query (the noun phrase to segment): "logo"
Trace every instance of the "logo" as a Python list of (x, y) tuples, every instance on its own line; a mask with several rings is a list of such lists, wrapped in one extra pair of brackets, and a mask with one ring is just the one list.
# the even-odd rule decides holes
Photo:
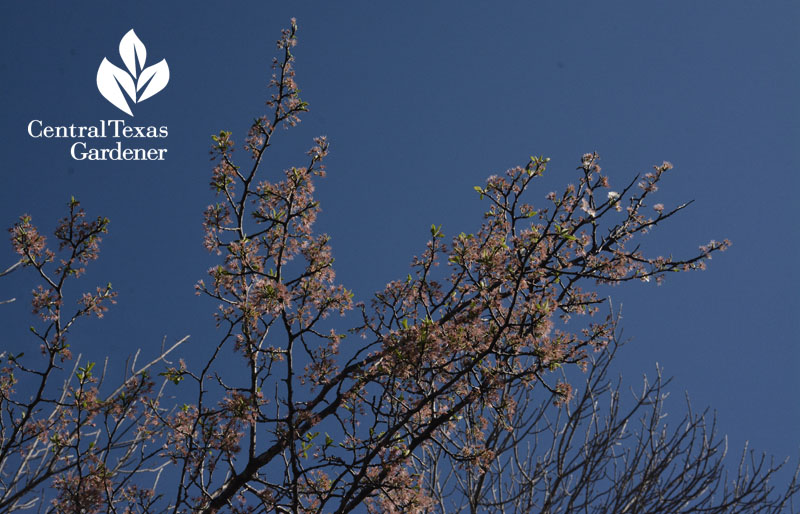
[[(169, 134), (167, 125), (137, 125), (123, 119), (112, 119), (85, 121), (74, 121), (33, 119), (28, 123), (27, 132), (31, 138), (46, 140), (63, 140), (71, 158), (77, 161), (165, 161), (168, 150), (163, 144)], [(132, 29), (121, 38), (119, 52), (126, 70), (116, 66), (104, 57), (99, 67), (96, 78), (98, 90), (110, 103), (132, 117), (131, 107), (155, 95), (165, 88), (169, 80), (169, 69), (165, 59), (150, 66), (145, 66), (147, 54), (145, 46)]]
[(102, 96), (113, 105), (127, 114), (133, 116), (131, 109), (125, 96), (135, 105), (153, 96), (163, 90), (169, 80), (169, 68), (165, 59), (148, 67), (145, 66), (147, 52), (144, 44), (136, 35), (133, 28), (122, 37), (119, 47), (119, 53), (127, 71), (114, 65), (105, 57), (100, 65), (97, 74), (97, 87)]

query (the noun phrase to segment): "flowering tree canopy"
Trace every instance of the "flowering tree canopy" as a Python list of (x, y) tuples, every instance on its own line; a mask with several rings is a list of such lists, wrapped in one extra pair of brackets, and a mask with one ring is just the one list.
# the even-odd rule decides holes
[[(78, 277), (97, 254), (108, 219), (88, 220), (76, 199), (55, 232), (59, 249), (51, 249), (26, 214), (11, 228), (11, 239), (20, 261), (6, 272), (32, 267), (40, 281), (33, 293), (33, 311), (41, 320), (32, 330), (42, 349), (38, 357), (6, 354), (0, 385), (0, 511), (139, 512), (383, 512), (656, 512), (733, 512), (737, 509), (783, 508), (798, 489), (796, 481), (777, 495), (767, 483), (778, 467), (755, 461), (731, 481), (723, 477), (721, 444), (701, 417), (689, 414), (682, 429), (670, 434), (662, 425), (661, 380), (647, 385), (629, 412), (604, 377), (618, 345), (616, 318), (603, 304), (600, 288), (607, 284), (664, 279), (668, 273), (703, 269), (710, 256), (729, 244), (712, 241), (685, 258), (646, 255), (636, 238), (688, 206), (667, 207), (651, 200), (672, 166), (666, 162), (614, 190), (593, 152), (581, 157), (575, 183), (545, 195), (534, 190), (550, 159), (536, 156), (475, 188), (487, 208), (478, 230), (447, 238), (442, 227), (432, 225), (428, 241), (406, 277), (389, 283), (368, 302), (355, 304), (352, 293), (336, 282), (329, 237), (313, 230), (321, 206), (314, 198), (314, 182), (324, 176), (328, 141), (317, 137), (302, 165), (285, 170), (279, 180), (265, 178), (262, 164), (278, 128), (293, 128), (309, 106), (300, 97), (293, 66), (297, 27), (294, 21), (279, 39), (267, 113), (253, 121), (239, 158), (231, 131), (213, 136), (211, 186), (217, 197), (204, 213), (205, 247), (220, 259), (195, 289), (215, 302), (219, 341), (199, 368), (166, 360), (188, 338), (183, 338), (142, 366), (134, 359), (126, 376), (114, 381), (92, 363), (74, 357), (67, 341), (71, 326), (85, 316), (101, 317), (116, 296), (109, 284), (82, 294), (75, 303), (65, 295), (64, 282)], [(643, 412), (645, 422), (637, 432), (626, 427)], [(597, 399), (610, 397), (610, 412), (601, 412)], [(171, 401), (173, 387), (189, 402)]]

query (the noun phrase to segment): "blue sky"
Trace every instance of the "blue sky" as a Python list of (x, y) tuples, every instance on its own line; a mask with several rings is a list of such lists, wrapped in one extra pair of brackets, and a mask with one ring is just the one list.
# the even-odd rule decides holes
[[(193, 286), (213, 260), (202, 247), (202, 209), (214, 199), (208, 187), (210, 135), (224, 128), (240, 143), (251, 119), (262, 112), (275, 40), (292, 15), (298, 19), (297, 79), (311, 111), (296, 130), (279, 135), (269, 166), (273, 173), (299, 163), (315, 135), (326, 134), (332, 143), (327, 178), (317, 185), (323, 210), (317, 228), (331, 235), (338, 277), (361, 300), (407, 272), (411, 257), (422, 250), (431, 223), (442, 224), (447, 235), (477, 229), (482, 207), (472, 187), (536, 154), (552, 157), (548, 174), (532, 197), (534, 203), (578, 177), (574, 171), (582, 152), (598, 151), (603, 167), (617, 186), (667, 159), (675, 165), (659, 193), (665, 206), (696, 200), (686, 212), (644, 239), (647, 249), (686, 256), (711, 239), (730, 238), (733, 248), (714, 257), (707, 272), (672, 276), (664, 285), (634, 284), (612, 290), (615, 305), (622, 304), (625, 335), (635, 339), (624, 351), (620, 369), (633, 386), (658, 363), (673, 377), (671, 405), (680, 413), (683, 391), (688, 391), (696, 408), (714, 408), (734, 454), (749, 439), (752, 448), (796, 461), (800, 450), (800, 372), (798, 274), (797, 158), (800, 139), (799, 3), (789, 1), (667, 2), (548, 2), (499, 4), (411, 2), (387, 4), (377, 2), (185, 3), (18, 2), (5, 7), (0, 33), (5, 56), (0, 60), (3, 168), (0, 219), (6, 228), (25, 211), (50, 232), (73, 194), (90, 214), (110, 217), (110, 232), (83, 285), (114, 283), (119, 301), (102, 321), (86, 323), (72, 336), (75, 345), (96, 360), (107, 354), (120, 363), (134, 348), (155, 351), (165, 335), (170, 341), (191, 333), (192, 353), (215, 341), (211, 302), (195, 296)], [(107, 119), (125, 119), (130, 124), (168, 126), (169, 137), (150, 145), (169, 148), (165, 162), (92, 162), (71, 160), (68, 140), (30, 138), (25, 127), (36, 118), (48, 125), (91, 125)], [(147, 47), (149, 65), (163, 58), (169, 62), (170, 82), (161, 93), (139, 104), (132, 120), (101, 97), (95, 84), (97, 68), (104, 57), (122, 67), (117, 48), (121, 37), (132, 27)], [(0, 282), (1, 297), (18, 297), (17, 302), (0, 306), (0, 349), (25, 348), (32, 274), (16, 273)], [(0, 247), (0, 265), (16, 260), (9, 244)]]

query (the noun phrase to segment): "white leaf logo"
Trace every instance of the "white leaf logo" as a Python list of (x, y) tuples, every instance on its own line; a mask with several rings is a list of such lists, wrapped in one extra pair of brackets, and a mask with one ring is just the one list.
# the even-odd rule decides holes
[(132, 117), (133, 115), (127, 99), (135, 104), (153, 96), (162, 90), (167, 84), (169, 80), (169, 68), (165, 59), (155, 64), (145, 68), (146, 56), (146, 47), (131, 28), (121, 39), (119, 47), (119, 52), (127, 71), (111, 63), (105, 57), (98, 68), (97, 77), (97, 87), (101, 94), (113, 105)]
[(134, 79), (137, 75), (136, 58), (138, 55), (139, 69), (144, 68), (144, 64), (146, 60), (146, 49), (144, 45), (135, 34), (132, 28), (129, 32), (124, 35), (120, 42), (119, 48), (119, 52), (125, 65)]

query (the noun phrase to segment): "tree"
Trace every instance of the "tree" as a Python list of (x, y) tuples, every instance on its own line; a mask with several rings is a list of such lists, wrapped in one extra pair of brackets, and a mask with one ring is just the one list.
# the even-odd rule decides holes
[[(690, 412), (678, 429), (668, 429), (662, 422), (662, 380), (647, 384), (628, 410), (605, 377), (618, 346), (616, 316), (602, 316), (599, 285), (662, 279), (667, 273), (703, 269), (706, 259), (729, 244), (712, 241), (688, 258), (646, 256), (636, 245), (636, 237), (683, 210), (688, 203), (670, 209), (649, 202), (672, 165), (666, 162), (614, 192), (592, 152), (581, 157), (577, 183), (547, 196), (542, 205), (528, 203), (532, 185), (545, 171), (549, 160), (538, 156), (475, 189), (488, 206), (482, 226), (473, 234), (458, 234), (446, 245), (443, 228), (432, 225), (428, 242), (405, 279), (391, 282), (368, 303), (354, 304), (351, 292), (336, 283), (328, 236), (312, 231), (320, 205), (313, 199), (314, 181), (323, 176), (328, 144), (324, 137), (315, 140), (304, 166), (287, 169), (282, 180), (269, 182), (260, 175), (262, 161), (279, 127), (294, 127), (308, 106), (300, 98), (292, 64), (297, 27), (293, 21), (280, 37), (268, 113), (254, 120), (243, 146), (251, 161), (235, 160), (232, 133), (223, 131), (213, 137), (211, 186), (218, 200), (205, 211), (206, 247), (221, 259), (196, 291), (214, 300), (221, 337), (201, 368), (167, 360), (185, 337), (142, 366), (135, 355), (127, 375), (114, 383), (92, 363), (73, 357), (68, 341), (69, 330), (84, 316), (101, 316), (116, 296), (110, 284), (81, 295), (75, 307), (63, 288), (96, 258), (108, 219), (88, 220), (76, 199), (56, 230), (59, 259), (26, 214), (11, 229), (11, 241), (21, 260), (6, 272), (30, 267), (39, 278), (32, 305), (41, 322), (31, 330), (41, 347), (41, 356), (2, 355), (6, 363), (0, 383), (0, 511), (135, 512), (348, 512), (365, 508), (372, 512), (574, 512), (690, 512), (781, 511), (799, 488), (795, 479), (783, 493), (774, 493), (769, 481), (780, 466), (745, 460), (732, 482), (724, 474), (722, 443), (701, 417)], [(353, 310), (357, 314), (348, 333), (327, 318)], [(575, 396), (575, 370), (585, 371), (585, 386)], [(172, 389), (190, 401), (171, 401)], [(629, 428), (642, 415), (639, 431)], [(610, 400), (606, 412), (597, 400)], [(237, 364), (224, 362), (233, 353)]]
[[(645, 378), (640, 392), (633, 394), (631, 405), (626, 405), (620, 379), (613, 383), (608, 377), (609, 369), (622, 343), (614, 337), (605, 350), (592, 356), (584, 383), (573, 400), (560, 408), (554, 405), (563, 401), (556, 390), (549, 399), (535, 398), (529, 390), (509, 391), (500, 402), (516, 405), (511, 419), (491, 419), (478, 438), (465, 425), (443, 437), (424, 451), (414, 469), (426, 479), (425, 486), (437, 512), (714, 512), (796, 512), (791, 502), (798, 489), (797, 473), (785, 491), (776, 492), (770, 481), (781, 466), (744, 449), (735, 475), (730, 479), (723, 463), (727, 448), (726, 439), (717, 437), (715, 420), (707, 420), (708, 412), (694, 413), (687, 399), (687, 414), (674, 425), (667, 425), (664, 404), (668, 394), (663, 391), (669, 380), (662, 380), (661, 370), (657, 370), (656, 379), (651, 383)], [(468, 446), (477, 447), (491, 456), (482, 466), (457, 466), (458, 457)]]

